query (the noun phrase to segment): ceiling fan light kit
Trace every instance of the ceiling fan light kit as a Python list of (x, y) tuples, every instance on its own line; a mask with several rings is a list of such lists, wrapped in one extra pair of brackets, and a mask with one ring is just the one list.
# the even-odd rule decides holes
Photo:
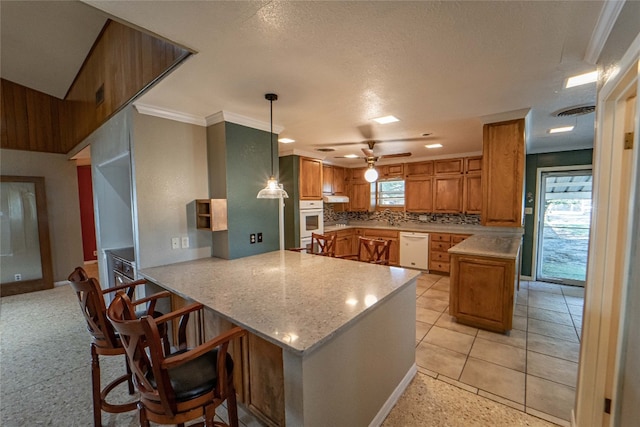
[(257, 195), (257, 199), (272, 199), (289, 198), (288, 194), (284, 189), (282, 184), (279, 184), (274, 175), (273, 164), (273, 110), (272, 106), (273, 102), (278, 99), (277, 94), (269, 93), (264, 96), (270, 103), (270, 143), (271, 173), (270, 177), (265, 188), (259, 191)]
[(371, 183), (375, 182), (378, 178), (378, 173), (376, 169), (374, 167), (372, 163), (371, 163), (368, 168), (365, 172), (364, 177), (366, 181)]

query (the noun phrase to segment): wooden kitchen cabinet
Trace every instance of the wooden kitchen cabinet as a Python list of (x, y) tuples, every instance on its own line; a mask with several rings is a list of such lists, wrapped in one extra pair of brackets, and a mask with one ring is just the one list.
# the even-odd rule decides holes
[(404, 168), (405, 174), (405, 178), (418, 177), (433, 176), (434, 172), (434, 161), (423, 161), (425, 162), (406, 163)]
[(405, 179), (405, 210), (408, 212), (428, 213), (433, 211), (433, 178), (424, 176), (425, 177), (410, 177)]
[(384, 165), (377, 167), (379, 174), (380, 178), (386, 179), (391, 178), (402, 178), (404, 175), (404, 164), (393, 164), (391, 165)]
[(346, 178), (346, 169), (342, 167), (333, 166), (333, 182), (332, 187), (334, 195), (347, 195)]
[(199, 229), (213, 231), (220, 231), (227, 230), (227, 199), (198, 199), (195, 201), (196, 219), (196, 228)]
[(450, 269), (449, 263), (450, 259), (448, 250), (451, 246), (451, 235), (447, 233), (430, 233), (429, 269), (431, 271), (436, 271), (448, 274)]
[(336, 257), (353, 254), (353, 241), (355, 233), (353, 229), (347, 229), (343, 230), (339, 230), (327, 233), (324, 234), (329, 235), (336, 235), (335, 248), (335, 255)]
[(450, 159), (443, 159), (434, 161), (434, 175), (441, 175), (460, 174), (464, 173), (464, 158), (452, 158)]
[(481, 215), (482, 225), (521, 227), (523, 222), (525, 146), (525, 124), (524, 119), (508, 121), (483, 125), (482, 186), (483, 190), (482, 211)]
[(390, 240), (389, 260), (389, 264), (395, 266), (399, 265), (399, 252), (400, 248), (399, 241), (399, 232), (394, 230), (368, 229), (363, 229), (363, 237), (371, 239), (377, 239)]
[(481, 173), (482, 169), (482, 156), (477, 156), (473, 157), (468, 157), (464, 158), (464, 173), (470, 174)]
[(456, 176), (440, 176), (436, 175), (433, 179), (434, 180), (433, 187), (434, 196), (433, 201), (433, 212), (440, 213), (461, 213), (463, 210), (463, 194), (464, 176), (460, 175)]
[(498, 332), (505, 332), (512, 329), (513, 312), (515, 301), (514, 295), (516, 283), (516, 261), (509, 259), (455, 254), (451, 254), (451, 269), (449, 314), (457, 319), (461, 323)]
[(482, 210), (482, 205), (483, 199), (482, 194), (482, 175), (478, 174), (474, 174), (472, 175), (466, 175), (464, 178), (463, 201), (463, 212), (467, 214), (481, 214)]
[(323, 166), (321, 160), (304, 157), (300, 157), (299, 180), (299, 192), (300, 200), (321, 200), (323, 195)]
[(365, 211), (369, 211), (372, 205), (371, 200), (371, 183), (365, 182), (355, 181), (350, 183), (350, 192), (349, 211), (359, 212)]
[(333, 195), (333, 189), (334, 181), (333, 183), (334, 171), (334, 167), (330, 165), (323, 165), (323, 171), (322, 176), (323, 181), (322, 190), (323, 194), (328, 195)]

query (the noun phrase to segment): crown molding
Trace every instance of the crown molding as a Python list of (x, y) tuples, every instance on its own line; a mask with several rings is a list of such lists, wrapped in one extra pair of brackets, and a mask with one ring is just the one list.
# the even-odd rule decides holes
[(181, 122), (202, 126), (206, 126), (206, 122), (204, 118), (199, 116), (184, 113), (177, 111), (164, 108), (136, 102), (134, 105), (138, 113), (158, 117)]
[(624, 5), (626, 0), (619, 0), (615, 1), (604, 1), (598, 20), (595, 26), (585, 53), (584, 59), (587, 63), (596, 64), (607, 40)]
[[(248, 127), (269, 132), (270, 132), (270, 123), (261, 121), (227, 111), (221, 111), (206, 117), (206, 126), (210, 126), (222, 122), (229, 122)], [(284, 127), (279, 125), (273, 124), (273, 133), (278, 134), (284, 130)]]

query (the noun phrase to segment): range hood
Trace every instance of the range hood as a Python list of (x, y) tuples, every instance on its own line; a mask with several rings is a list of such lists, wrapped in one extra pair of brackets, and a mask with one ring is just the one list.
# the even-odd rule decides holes
[(323, 199), (325, 203), (347, 203), (349, 202), (349, 198), (348, 196), (336, 195), (324, 195)]

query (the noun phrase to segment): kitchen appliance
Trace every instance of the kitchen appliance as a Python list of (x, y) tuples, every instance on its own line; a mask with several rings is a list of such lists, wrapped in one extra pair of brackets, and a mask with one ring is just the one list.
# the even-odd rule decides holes
[(319, 200), (302, 200), (299, 202), (300, 220), (300, 247), (305, 247), (311, 244), (311, 237), (312, 233), (323, 234), (324, 230), (323, 223), (323, 201)]
[(326, 195), (324, 196), (323, 197), (323, 201), (326, 203), (347, 203), (349, 202), (349, 198), (348, 196), (340, 195)]
[(109, 282), (110, 287), (118, 286), (130, 283), (135, 280), (135, 256), (133, 248), (124, 248), (109, 250), (107, 251), (108, 259), (108, 265), (111, 272), (110, 283)]
[(409, 232), (399, 232), (400, 248), (400, 266), (424, 270), (428, 270), (429, 244), (429, 233)]

